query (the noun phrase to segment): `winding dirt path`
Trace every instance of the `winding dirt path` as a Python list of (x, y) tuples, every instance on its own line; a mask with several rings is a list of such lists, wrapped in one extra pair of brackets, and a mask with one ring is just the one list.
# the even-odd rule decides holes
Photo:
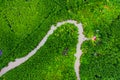
[(9, 66), (4, 67), (1, 71), (0, 73), (0, 77), (10, 70), (13, 69), (18, 66), (25, 62), (39, 50), (37, 49), (40, 49), (45, 43), (50, 35), (53, 34), (53, 33), (56, 29), (62, 25), (64, 25), (66, 23), (74, 24), (78, 29), (78, 34), (79, 32), (78, 38), (78, 42), (76, 48), (76, 52), (75, 56), (76, 58), (74, 68), (76, 73), (77, 79), (78, 80), (80, 80), (79, 70), (80, 64), (80, 58), (82, 54), (82, 52), (80, 48), (81, 48), (82, 43), (86, 40), (88, 40), (83, 34), (83, 28), (81, 23), (77, 23), (77, 21), (73, 20), (65, 20), (67, 21), (59, 22), (58, 22), (56, 26), (52, 25), (51, 28), (46, 35), (39, 43), (29, 54), (28, 52), (28, 55), (24, 57), (16, 59), (15, 60), (14, 62), (11, 62), (7, 65)]

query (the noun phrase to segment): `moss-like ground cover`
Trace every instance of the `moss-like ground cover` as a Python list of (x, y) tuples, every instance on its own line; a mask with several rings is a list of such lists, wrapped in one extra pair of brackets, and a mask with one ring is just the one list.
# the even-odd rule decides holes
[(44, 46), (33, 56), (26, 62), (13, 70), (12, 70), (4, 75), (2, 78), (6, 80), (17, 80), (15, 79), (22, 80), (69, 80), (75, 80), (76, 78), (75, 72), (74, 69), (75, 56), (74, 55), (76, 52), (76, 45), (78, 41), (78, 32), (77, 27), (76, 27), (72, 24), (65, 24), (57, 29), (48, 39)]
[[(49, 29), (51, 25), (63, 20), (72, 19), (76, 20), (79, 22), (81, 21), (83, 25), (84, 29), (84, 33), (87, 37), (91, 37), (95, 35), (97, 35), (99, 39), (98, 41), (94, 42), (87, 42), (83, 43), (83, 48), (82, 46), (83, 54), (81, 61), (81, 68), (80, 73), (82, 80), (99, 80), (103, 79), (108, 80), (112, 79), (115, 80), (119, 80), (119, 58), (119, 29), (119, 25), (120, 5), (120, 1), (118, 0), (98, 0), (100, 1), (92, 0), (44, 0), (0, 0), (0, 48), (3, 53), (1, 57), (0, 55), (0, 69), (1, 69), (5, 66), (11, 61), (24, 56), (32, 50), (45, 35)], [(96, 34), (96, 30), (100, 30), (100, 32)], [(99, 55), (98, 58), (95, 58), (94, 55)], [(112, 63), (115, 63), (113, 67)], [(90, 64), (90, 67), (87, 65)], [(101, 74), (104, 73), (105, 75)], [(115, 27), (118, 26), (118, 28)]]

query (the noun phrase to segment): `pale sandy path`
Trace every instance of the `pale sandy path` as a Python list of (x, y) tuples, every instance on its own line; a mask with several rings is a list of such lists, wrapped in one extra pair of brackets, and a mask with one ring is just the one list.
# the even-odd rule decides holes
[(28, 54), (27, 56), (20, 58), (17, 59), (13, 62), (11, 62), (7, 65), (9, 66), (4, 67), (1, 71), (0, 73), (0, 77), (7, 72), (12, 69), (13, 69), (18, 66), (25, 62), (39, 50), (37, 49), (40, 49), (45, 43), (50, 35), (53, 34), (53, 33), (57, 28), (66, 23), (74, 24), (78, 29), (78, 34), (79, 32), (78, 38), (78, 42), (76, 48), (76, 52), (75, 56), (76, 58), (74, 68), (76, 73), (77, 79), (78, 80), (80, 80), (79, 70), (80, 64), (80, 58), (82, 54), (82, 52), (80, 48), (81, 48), (81, 44), (86, 40), (88, 40), (83, 34), (83, 28), (81, 23), (77, 23), (77, 21), (73, 20), (66, 20), (68, 21), (58, 22), (56, 26), (52, 25), (51, 28), (46, 35), (34, 49), (29, 53)]

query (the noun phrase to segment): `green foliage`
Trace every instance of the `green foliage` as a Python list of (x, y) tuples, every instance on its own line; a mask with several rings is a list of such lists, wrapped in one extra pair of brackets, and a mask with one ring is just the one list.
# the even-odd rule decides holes
[[(82, 22), (84, 29), (84, 34), (89, 38), (94, 37), (92, 36), (97, 36), (97, 40), (95, 41), (85, 41), (82, 46), (83, 54), (81, 60), (81, 68), (80, 73), (82, 80), (102, 80), (115, 80), (119, 80), (119, 60), (120, 62), (119, 55), (119, 51), (120, 45), (119, 43), (120, 39), (119, 32), (119, 27), (120, 9), (120, 0), (0, 0), (0, 48), (3, 52), (2, 56), (0, 56), (0, 70), (8, 64), (8, 62), (13, 61), (17, 58), (23, 57), (24, 56), (28, 54), (38, 43), (46, 34), (52, 24), (56, 24), (57, 22), (62, 21), (69, 19), (73, 19), (79, 22)], [(17, 68), (20, 73), (18, 71), (17, 75), (21, 75), (21, 73), (20, 69), (24, 71), (28, 68), (27, 65), (31, 65), (32, 66), (34, 62), (33, 58), (30, 59), (30, 60), (19, 67)], [(44, 47), (42, 47), (42, 49), (36, 54), (38, 55), (39, 54), (37, 57), (36, 63), (38, 62), (41, 57), (44, 58), (49, 50)], [(3, 79), (4, 80), (5, 78), (13, 80), (17, 77), (16, 76), (12, 79), (6, 76), (17, 74), (16, 73), (16, 69), (11, 71), (4, 77), (2, 77)], [(50, 73), (47, 74), (49, 78), (53, 76), (55, 74), (53, 70), (53, 66), (51, 62), (46, 62), (44, 63), (49, 63), (51, 67), (48, 71), (51, 71), (51, 75)], [(39, 74), (38, 70), (41, 63), (46, 66), (47, 65), (41, 62), (40, 63), (36, 68), (32, 70), (30, 76), (29, 74), (30, 77), (32, 73)], [(58, 71), (55, 78), (59, 80), (63, 77), (63, 76), (60, 71)], [(47, 79), (47, 75), (45, 78), (44, 75), (45, 74), (47, 68), (43, 67), (45, 71), (42, 70), (41, 77)], [(68, 46), (73, 45), (74, 47), (74, 44), (67, 44), (62, 46)], [(27, 69), (25, 77), (27, 74), (30, 70), (31, 69)], [(51, 45), (47, 45), (47, 43), (52, 44), (48, 41), (45, 45), (45, 46), (49, 46)], [(45, 50), (47, 52), (43, 55), (38, 53), (44, 53)], [(65, 72), (67, 76), (67, 70), (63, 72), (63, 75)], [(35, 78), (34, 79), (34, 80), (38, 77), (35, 76), (31, 76)], [(57, 43), (56, 37), (54, 42)], [(95, 30), (99, 30), (98, 34)], [(59, 54), (61, 50), (58, 50)], [(50, 56), (54, 56), (52, 55), (48, 55), (48, 57)], [(31, 60), (32, 64), (29, 64)], [(72, 70), (71, 72), (70, 76), (71, 74), (72, 76)], [(65, 43), (64, 41), (61, 43)], [(57, 50), (56, 48), (52, 48)], [(18, 80), (19, 76), (17, 76)], [(66, 32), (65, 37), (67, 34)], [(71, 80), (73, 80), (76, 78), (72, 77), (75, 78)], [(43, 60), (45, 59), (40, 59)], [(8, 74), (11, 73), (13, 74)], [(59, 76), (61, 77), (56, 77)]]
[[(51, 25), (57, 21), (57, 18), (53, 20), (52, 21), (52, 16), (56, 14), (60, 9), (60, 7), (54, 3), (52, 4), (46, 3), (48, 2), (38, 1), (33, 1), (35, 0), (25, 3), (27, 2), (20, 0), (22, 1), (6, 1), (3, 3), (0, 4), (4, 4), (3, 9), (0, 16), (0, 36), (0, 48), (3, 52), (3, 54), (0, 58), (0, 69), (8, 64), (9, 61), (12, 61), (19, 57), (23, 57), (24, 56), (34, 48), (38, 43), (46, 34), (50, 27), (50, 25)], [(46, 7), (47, 6), (49, 7)]]
[[(74, 63), (75, 59), (74, 54), (76, 51), (76, 46), (78, 38), (78, 32), (77, 27), (76, 27), (72, 24), (65, 24), (58, 28), (48, 39), (44, 46), (33, 56), (26, 62), (21, 65), (13, 70), (12, 70), (3, 76), (2, 78), (5, 78), (5, 80), (17, 80), (15, 79), (21, 80), (25, 80), (23, 79), (30, 80), (69, 80), (75, 80), (76, 78), (75, 72), (74, 69)], [(64, 52), (64, 51), (67, 47), (68, 49), (68, 50), (65, 55)], [(15, 74), (17, 75), (14, 75)], [(15, 76), (12, 76), (13, 75)]]
[(82, 80), (119, 80), (120, 78), (120, 71), (119, 73), (120, 67), (120, 54), (119, 50), (120, 46), (119, 47), (120, 43), (120, 36), (119, 32), (120, 26), (120, 19), (119, 17), (113, 21), (109, 26), (104, 26), (106, 29), (100, 31), (102, 36), (101, 37), (101, 42), (97, 41), (96, 40), (95, 45), (92, 45), (90, 41), (84, 43), (84, 46), (83, 44), (82, 49), (84, 53), (82, 56), (81, 61), (80, 73), (81, 77)]

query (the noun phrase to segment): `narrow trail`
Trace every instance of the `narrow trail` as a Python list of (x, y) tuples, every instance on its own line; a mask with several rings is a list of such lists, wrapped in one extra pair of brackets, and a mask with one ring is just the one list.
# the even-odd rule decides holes
[(82, 52), (80, 48), (81, 48), (82, 43), (86, 40), (88, 40), (83, 34), (83, 28), (81, 23), (77, 23), (77, 21), (73, 20), (65, 20), (67, 21), (59, 22), (58, 22), (56, 26), (52, 25), (51, 28), (46, 35), (39, 43), (29, 54), (28, 52), (28, 55), (24, 57), (16, 59), (15, 60), (14, 62), (9, 62), (8, 66), (4, 67), (1, 71), (0, 73), (0, 77), (6, 73), (10, 70), (13, 69), (18, 66), (25, 62), (39, 50), (37, 49), (40, 49), (45, 43), (50, 35), (53, 34), (53, 33), (56, 29), (62, 25), (64, 25), (66, 23), (74, 24), (78, 29), (78, 34), (79, 32), (78, 38), (78, 42), (76, 46), (76, 51), (75, 56), (76, 58), (74, 67), (76, 74), (77, 80), (80, 80), (79, 70), (80, 64), (80, 58), (82, 54)]

